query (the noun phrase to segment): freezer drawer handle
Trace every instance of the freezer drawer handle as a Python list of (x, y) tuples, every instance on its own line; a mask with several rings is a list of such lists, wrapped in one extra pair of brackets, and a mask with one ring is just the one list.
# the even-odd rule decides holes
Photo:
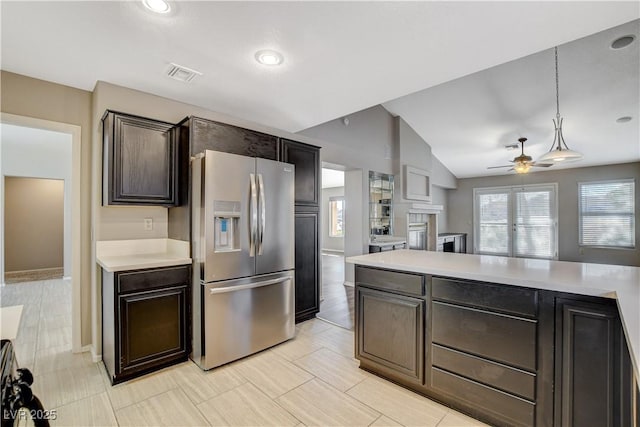
[(278, 283), (282, 283), (290, 281), (292, 279), (288, 278), (282, 278), (272, 279), (264, 281), (242, 285), (217, 288), (210, 289), (210, 295), (231, 292), (242, 290), (249, 289), (266, 286)]
[(260, 225), (258, 233), (258, 255), (263, 255), (263, 240), (265, 228), (266, 214), (266, 202), (265, 195), (263, 178), (262, 174), (258, 174), (259, 199), (260, 211)]
[(249, 255), (251, 257), (255, 257), (257, 227), (258, 215), (256, 183), (255, 176), (252, 172), (250, 175), (250, 187), (251, 193), (250, 205), (251, 212), (250, 221), (249, 244), (250, 242)]

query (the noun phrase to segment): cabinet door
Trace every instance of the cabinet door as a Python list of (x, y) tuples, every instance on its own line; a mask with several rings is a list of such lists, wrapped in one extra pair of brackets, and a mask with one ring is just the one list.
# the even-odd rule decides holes
[(120, 328), (120, 373), (124, 376), (134, 372), (148, 369), (187, 356), (186, 318), (187, 304), (187, 286), (181, 286), (167, 289), (129, 294), (120, 296), (118, 303)]
[(356, 286), (356, 357), (362, 361), (372, 362), (380, 369), (394, 379), (417, 384), (423, 384), (424, 374), (424, 332), (425, 300), (370, 289), (364, 287)]
[(161, 205), (166, 206), (177, 205), (177, 173), (178, 165), (176, 144), (173, 132), (171, 132), (172, 124), (118, 113), (108, 112), (103, 121), (104, 153), (103, 204)]
[(319, 248), (318, 229), (319, 221), (317, 212), (295, 213), (295, 311), (296, 323), (314, 317), (319, 310), (320, 303), (319, 294)]
[(207, 149), (252, 157), (266, 158), (272, 160), (277, 160), (278, 154), (278, 150), (277, 137), (259, 132), (226, 124), (198, 118), (193, 118), (191, 125), (191, 154), (194, 155), (202, 152)]
[(319, 202), (319, 181), (320, 165), (319, 148), (289, 140), (281, 139), (281, 161), (295, 165), (295, 205), (310, 205), (317, 206)]
[(556, 302), (556, 384), (556, 425), (569, 426), (612, 426), (631, 425), (631, 389), (630, 361), (622, 330), (615, 305), (597, 304), (574, 300), (558, 298)]

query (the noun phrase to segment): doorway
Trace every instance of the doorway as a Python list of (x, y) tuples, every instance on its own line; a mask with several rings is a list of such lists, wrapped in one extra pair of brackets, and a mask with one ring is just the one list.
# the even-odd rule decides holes
[(322, 167), (321, 212), (322, 284), (320, 310), (317, 317), (348, 329), (353, 329), (353, 287), (345, 284), (344, 244), (347, 237), (347, 230), (345, 226), (345, 220), (347, 213), (347, 206), (345, 200), (345, 171), (336, 169), (333, 164), (331, 168), (327, 167)]
[[(3, 113), (0, 118), (0, 195), (0, 260), (0, 290), (2, 294), (2, 306), (23, 305), (22, 320), (17, 340), (23, 341), (22, 359), (34, 361), (38, 349), (43, 353), (52, 345), (74, 352), (82, 352), (81, 337), (80, 244), (80, 158), (81, 130), (78, 126)], [(39, 270), (47, 269), (52, 262), (62, 271), (62, 276), (56, 279), (40, 277), (28, 282), (6, 284), (7, 274), (12, 271)], [(34, 211), (28, 214), (38, 223), (50, 222), (50, 229), (56, 231), (46, 237), (41, 233), (34, 233), (23, 225), (15, 229), (16, 207), (29, 211), (42, 210), (39, 217)], [(30, 258), (42, 258), (42, 254), (33, 249), (26, 252), (21, 248), (16, 248), (14, 240), (29, 239), (43, 246), (53, 243), (58, 249), (47, 248), (54, 255), (44, 264), (23, 263)], [(50, 204), (46, 207), (30, 198), (53, 197), (56, 193), (63, 198), (61, 215), (58, 200), (55, 209)]]
[(4, 176), (4, 205), (5, 209), (4, 222), (4, 248), (5, 284), (57, 279), (62, 279), (64, 274), (65, 200), (64, 190), (65, 180), (56, 179)]

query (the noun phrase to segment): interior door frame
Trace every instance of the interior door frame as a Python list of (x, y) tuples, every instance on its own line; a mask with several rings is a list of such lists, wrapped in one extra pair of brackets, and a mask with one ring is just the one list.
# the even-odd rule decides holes
[[(53, 131), (70, 134), (72, 139), (71, 218), (71, 275), (72, 297), (72, 352), (78, 353), (83, 351), (81, 340), (82, 335), (81, 314), (81, 197), (80, 193), (81, 179), (81, 126), (4, 113), (0, 113), (0, 123), (5, 124)], [(4, 236), (4, 196), (0, 202), (0, 235)], [(0, 260), (0, 278), (4, 283), (4, 256)], [(0, 179), (0, 193), (4, 194), (4, 179)], [(0, 241), (0, 253), (4, 254), (4, 237)]]

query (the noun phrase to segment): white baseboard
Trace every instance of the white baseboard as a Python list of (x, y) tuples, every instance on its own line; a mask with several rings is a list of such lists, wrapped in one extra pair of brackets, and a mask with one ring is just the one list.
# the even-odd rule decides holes
[(346, 281), (342, 284), (345, 286), (351, 287), (355, 287), (354, 283), (349, 281)]
[(93, 345), (89, 345), (90, 350), (92, 358), (92, 361), (95, 363), (102, 361), (102, 357), (101, 354), (96, 354), (95, 348)]

